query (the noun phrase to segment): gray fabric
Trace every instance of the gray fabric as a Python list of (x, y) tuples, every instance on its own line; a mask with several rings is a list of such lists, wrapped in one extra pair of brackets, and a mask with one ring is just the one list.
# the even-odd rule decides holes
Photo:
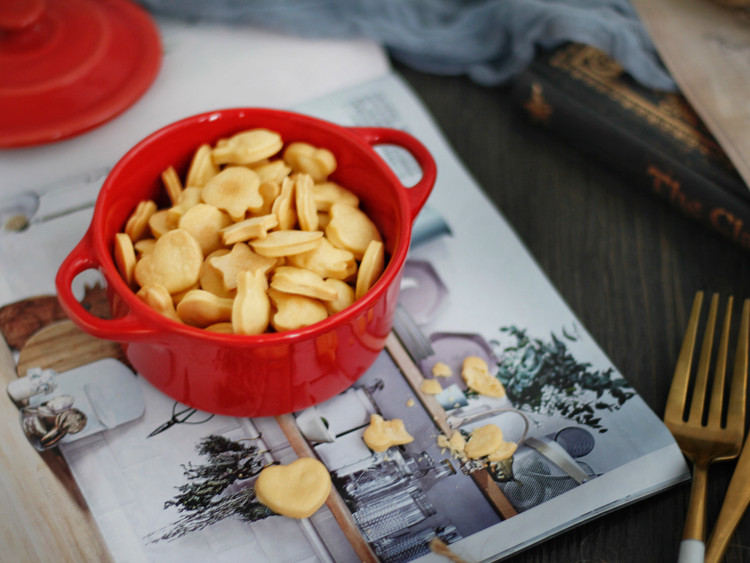
[(478, 83), (491, 86), (507, 83), (529, 64), (538, 48), (548, 49), (569, 41), (588, 44), (603, 50), (616, 60), (639, 82), (654, 89), (674, 90), (676, 85), (663, 66), (645, 29), (628, 0), (138, 0), (144, 7), (157, 14), (182, 18), (258, 26), (303, 37), (366, 38), (375, 40), (387, 48), (394, 58), (413, 68), (430, 73), (454, 75), (465, 74)]

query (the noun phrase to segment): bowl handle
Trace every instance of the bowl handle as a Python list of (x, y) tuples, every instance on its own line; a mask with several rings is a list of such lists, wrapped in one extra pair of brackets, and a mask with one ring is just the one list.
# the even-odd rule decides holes
[(55, 281), (58, 299), (63, 309), (70, 319), (84, 331), (98, 338), (122, 342), (131, 342), (142, 341), (153, 336), (155, 332), (144, 328), (143, 322), (136, 319), (132, 313), (113, 319), (104, 319), (97, 317), (86, 310), (77, 299), (72, 291), (72, 283), (77, 275), (89, 269), (99, 269), (99, 264), (88, 252), (91, 247), (89, 232), (83, 238), (63, 261), (57, 273)]
[(412, 222), (414, 220), (425, 203), (435, 183), (437, 171), (435, 162), (431, 154), (421, 142), (411, 135), (403, 131), (390, 128), (368, 127), (349, 127), (348, 129), (355, 133), (371, 146), (388, 144), (398, 146), (408, 151), (416, 160), (422, 171), (422, 176), (418, 183), (410, 187), (403, 186), (410, 205)]

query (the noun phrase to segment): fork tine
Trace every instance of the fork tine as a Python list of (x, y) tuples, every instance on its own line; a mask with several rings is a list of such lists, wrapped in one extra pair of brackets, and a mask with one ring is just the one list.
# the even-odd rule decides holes
[[(750, 491), (747, 481), (747, 475), (750, 468), (750, 440), (747, 440), (735, 468), (706, 550), (705, 559), (706, 563), (717, 563), (722, 560), (729, 543), (750, 502)], [(750, 300), (745, 299), (744, 303), (735, 359), (733, 379), (730, 390), (729, 407), (727, 418), (727, 428), (734, 428), (741, 433), (745, 425), (746, 396), (748, 371), (748, 338), (750, 334)]]
[(731, 324), (733, 303), (733, 297), (729, 296), (727, 300), (726, 311), (716, 361), (714, 373), (714, 378), (708, 416), (708, 424), (712, 426), (721, 426), (722, 410), (724, 402), (724, 388), (726, 376), (726, 367)]
[(708, 316), (704, 333), (704, 337), (699, 358), (692, 398), (688, 419), (698, 420), (702, 419), (705, 406), (705, 400), (711, 355), (712, 351), (717, 313), (718, 305), (718, 294), (714, 294), (712, 297)]
[(703, 292), (697, 292), (694, 299), (688, 324), (676, 364), (665, 411), (665, 421), (672, 421), (678, 423), (684, 421), (684, 413), (693, 356), (697, 335), (700, 313), (703, 297)]
[(745, 299), (743, 306), (740, 329), (735, 357), (733, 377), (731, 383), (727, 419), (727, 426), (734, 426), (744, 430), (746, 413), (746, 400), (748, 376), (749, 347), (748, 343), (750, 336), (750, 300)]

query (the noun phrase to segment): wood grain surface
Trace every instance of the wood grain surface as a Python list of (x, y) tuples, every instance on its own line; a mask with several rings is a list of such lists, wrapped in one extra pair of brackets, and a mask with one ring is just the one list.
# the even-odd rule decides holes
[[(735, 296), (735, 301), (750, 297), (750, 255), (676, 212), (641, 189), (630, 185), (618, 175), (547, 133), (526, 123), (513, 106), (508, 89), (480, 87), (464, 77), (438, 77), (395, 66), (420, 96), (464, 164), (508, 220), (567, 303), (613, 362), (657, 414), (662, 417), (669, 385), (694, 294), (698, 289)], [(581, 526), (508, 559), (511, 563), (585, 562), (590, 563), (660, 563), (676, 560), (689, 494), (689, 484), (684, 484)], [(714, 523), (733, 468), (733, 462), (714, 465), (709, 476), (708, 520)], [(744, 519), (727, 552), (726, 563), (750, 562), (750, 515)]]
[[(91, 515), (64, 460), (58, 450), (49, 450), (41, 454), (34, 449), (24, 435), (19, 422), (19, 411), (6, 392), (0, 394), (0, 426), (3, 430), (0, 442), (0, 466), (11, 469), (0, 472), (0, 561), (76, 563), (86, 561), (107, 563), (110, 556)], [(0, 384), (3, 388), (16, 377), (14, 360), (4, 339), (0, 335)]]
[(127, 364), (127, 360), (119, 343), (96, 338), (82, 331), (71, 321), (66, 319), (49, 324), (28, 338), (20, 352), (16, 368), (19, 377), (25, 376), (29, 368), (38, 367), (44, 369), (53, 369), (60, 373), (91, 363), (104, 358), (115, 358)]

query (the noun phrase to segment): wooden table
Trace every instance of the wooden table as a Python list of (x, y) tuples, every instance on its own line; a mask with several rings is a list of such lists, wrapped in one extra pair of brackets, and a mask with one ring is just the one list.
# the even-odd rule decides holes
[[(460, 158), (513, 226), (560, 293), (605, 352), (653, 410), (662, 417), (672, 373), (694, 293), (701, 289), (743, 299), (750, 297), (750, 255), (699, 224), (678, 214), (639, 186), (632, 185), (612, 171), (524, 120), (511, 101), (509, 89), (481, 87), (462, 77), (436, 77), (395, 65), (423, 100)], [(514, 563), (560, 561), (663, 563), (676, 560), (689, 494), (689, 484), (685, 484), (579, 527), (509, 559)], [(716, 519), (734, 463), (724, 463), (712, 466), (708, 502), (709, 525)], [(750, 547), (750, 515), (742, 522), (725, 558), (727, 562), (745, 561)]]

